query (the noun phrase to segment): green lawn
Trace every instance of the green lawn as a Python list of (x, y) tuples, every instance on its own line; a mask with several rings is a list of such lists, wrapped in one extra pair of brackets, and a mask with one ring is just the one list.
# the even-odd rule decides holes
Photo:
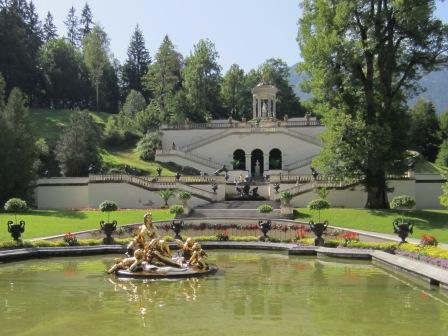
[[(34, 129), (34, 130), (39, 138), (45, 138), (48, 142), (52, 143), (56, 142), (64, 126), (68, 124), (70, 117), (74, 111), (73, 110), (55, 109), (36, 109), (32, 108), (34, 109), (30, 109), (30, 114)], [(108, 117), (112, 114), (100, 112), (99, 113), (93, 112), (89, 112), (98, 124), (105, 124)]]
[[(330, 224), (336, 226), (384, 233), (393, 234), (392, 220), (400, 215), (399, 211), (389, 210), (346, 209), (344, 208), (335, 208), (321, 211), (321, 219), (329, 220)], [(409, 212), (406, 217), (410, 218), (415, 225), (413, 237), (419, 239), (421, 235), (426, 233), (435, 236), (441, 242), (448, 243), (448, 210), (414, 210)], [(297, 208), (298, 213), (294, 219), (301, 221), (308, 221), (312, 219), (317, 220), (317, 214), (311, 212), (305, 208)]]
[(109, 150), (102, 149), (101, 153), (102, 161), (109, 166), (114, 167), (118, 167), (126, 165), (132, 167), (139, 169), (151, 175), (158, 175), (156, 170), (159, 166), (163, 168), (162, 173), (163, 176), (174, 176), (176, 173), (170, 169), (165, 165), (154, 162), (147, 162), (140, 159), (137, 152), (131, 148), (132, 149)]
[[(18, 220), (26, 220), (25, 232), (22, 237), (25, 239), (62, 234), (69, 232), (73, 232), (99, 228), (99, 222), (102, 220), (107, 220), (107, 215), (98, 211), (81, 211), (59, 210), (32, 210), (26, 214), (18, 215)], [(143, 215), (150, 210), (123, 210), (111, 213), (111, 220), (114, 219), (118, 221), (118, 225), (122, 225), (135, 223), (139, 223), (143, 221)], [(11, 240), (10, 235), (7, 231), (6, 221), (15, 219), (11, 214), (0, 213), (0, 241)], [(151, 210), (154, 221), (172, 219), (173, 215), (169, 213), (169, 210)]]

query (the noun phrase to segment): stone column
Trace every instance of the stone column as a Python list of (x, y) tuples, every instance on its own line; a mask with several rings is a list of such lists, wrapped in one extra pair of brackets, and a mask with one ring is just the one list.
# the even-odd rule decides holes
[(276, 99), (274, 96), (273, 101), (273, 117), (276, 118)]
[(248, 172), (250, 176), (251, 174), (251, 154), (245, 154), (246, 169)]
[(257, 118), (256, 117), (256, 99), (254, 95), (253, 97), (253, 119)]
[(264, 171), (270, 170), (269, 169), (269, 152), (264, 153), (263, 151), (263, 167)]
[(262, 108), (261, 101), (262, 101), (259, 97), (258, 100), (258, 113), (257, 117), (263, 118), (261, 117), (263, 117), (262, 114)]

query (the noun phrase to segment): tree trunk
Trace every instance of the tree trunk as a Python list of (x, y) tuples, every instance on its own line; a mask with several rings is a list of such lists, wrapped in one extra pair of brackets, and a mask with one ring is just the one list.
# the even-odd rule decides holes
[(367, 194), (367, 200), (365, 208), (372, 209), (389, 209), (389, 204), (387, 194), (387, 186), (386, 175), (383, 169), (376, 167), (371, 167), (367, 173), (365, 179), (365, 183)]
[(99, 85), (97, 82), (96, 87), (96, 98), (97, 112), (99, 112)]

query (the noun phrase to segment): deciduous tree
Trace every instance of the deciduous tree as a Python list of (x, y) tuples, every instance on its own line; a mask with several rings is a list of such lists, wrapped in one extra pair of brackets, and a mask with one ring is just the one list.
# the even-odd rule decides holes
[(322, 172), (347, 177), (360, 177), (367, 191), (366, 208), (388, 208), (386, 174), (404, 171), (403, 161), (406, 148), (406, 133), (405, 94), (415, 87), (416, 80), (424, 74), (447, 62), (448, 38), (448, 27), (434, 17), (435, 1), (408, 0), (404, 1), (382, 0), (302, 0), (303, 15), (299, 22), (300, 29), (298, 39), (303, 59), (298, 70), (309, 75), (304, 88), (312, 93), (314, 98), (314, 109), (323, 116), (326, 129), (323, 139), (323, 149), (316, 163)]

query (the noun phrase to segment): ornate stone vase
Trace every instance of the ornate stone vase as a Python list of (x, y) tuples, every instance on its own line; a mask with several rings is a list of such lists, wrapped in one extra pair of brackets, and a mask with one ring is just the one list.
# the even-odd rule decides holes
[(315, 242), (315, 246), (324, 246), (324, 240), (322, 237), (322, 236), (327, 229), (328, 225), (328, 221), (324, 221), (323, 223), (315, 223), (312, 221), (310, 221), (309, 224), (311, 230), (315, 235), (316, 237)]
[(182, 236), (181, 238), (180, 233), (181, 232), (184, 226), (184, 221), (182, 220), (172, 220), (171, 223), (171, 228), (172, 230), (175, 234), (175, 239), (178, 239), (182, 240)]
[(12, 221), (8, 221), (7, 223), (8, 227), (8, 231), (11, 235), (12, 238), (16, 241), (20, 240), (21, 234), (24, 233), (25, 229), (25, 221), (21, 221), (17, 224), (16, 224)]
[(113, 221), (109, 223), (104, 223), (106, 222), (102, 221), (100, 223), (101, 230), (105, 233), (106, 237), (103, 239), (103, 243), (106, 244), (113, 244), (114, 240), (112, 236), (112, 234), (116, 231), (117, 225), (117, 221)]
[(393, 223), (394, 233), (395, 233), (399, 236), (401, 240), (400, 244), (402, 243), (406, 243), (406, 238), (410, 235), (408, 234), (413, 234), (413, 224), (409, 222), (401, 222), (397, 220), (396, 219)]
[(260, 240), (264, 241), (269, 240), (268, 232), (272, 229), (271, 220), (264, 220), (266, 221), (260, 220), (258, 223), (258, 225), (263, 235), (264, 236), (260, 237)]

